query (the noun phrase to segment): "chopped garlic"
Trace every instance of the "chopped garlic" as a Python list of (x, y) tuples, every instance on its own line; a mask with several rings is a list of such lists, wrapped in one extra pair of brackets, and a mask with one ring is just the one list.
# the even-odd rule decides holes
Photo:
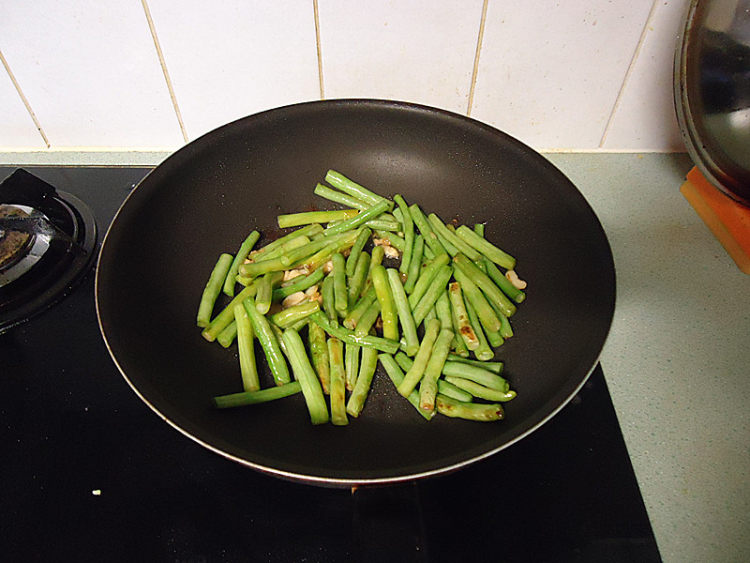
[(302, 268), (288, 270), (284, 271), (283, 283), (292, 280), (297, 277), (302, 275), (306, 275), (306, 270)]
[(527, 286), (527, 282), (519, 278), (517, 274), (514, 270), (508, 270), (505, 275), (508, 280), (510, 281), (513, 286), (520, 290), (524, 290)]
[(282, 302), (282, 307), (285, 309), (299, 304), (307, 300), (308, 300), (308, 296), (302, 291), (298, 291), (286, 297)]
[(399, 251), (395, 248), (390, 245), (390, 241), (387, 239), (373, 238), (374, 245), (383, 247), (385, 256), (389, 258), (394, 258), (394, 259), (399, 257)]
[(318, 285), (314, 285), (304, 291), (307, 297), (310, 301), (317, 301), (322, 303), (322, 296), (317, 289), (319, 289)]
[(330, 273), (333, 269), (333, 264), (332, 260), (330, 260), (324, 264), (323, 267), (325, 273)]

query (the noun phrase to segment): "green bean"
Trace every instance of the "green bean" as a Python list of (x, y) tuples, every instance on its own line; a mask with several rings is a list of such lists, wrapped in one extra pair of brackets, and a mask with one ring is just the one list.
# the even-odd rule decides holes
[(437, 382), (441, 375), (444, 364), (450, 350), (450, 345), (454, 335), (453, 331), (449, 329), (441, 329), (433, 347), (432, 352), (421, 380), (419, 389), (420, 395), (420, 408), (424, 410), (434, 410), (435, 406), (435, 400), (437, 393)]
[(283, 262), (281, 257), (277, 257), (255, 262), (256, 261), (242, 264), (239, 269), (240, 275), (245, 278), (256, 278), (270, 272), (284, 271), (288, 266)]
[(414, 241), (406, 282), (404, 286), (405, 291), (409, 294), (412, 293), (420, 275), (420, 272), (422, 268), (422, 260), (424, 249), (424, 237), (420, 234), (415, 234)]
[(460, 332), (459, 322), (454, 308), (451, 304), (451, 317), (454, 333), (453, 347), (455, 354), (464, 357), (468, 357), (470, 354), (465, 342)]
[[(448, 254), (453, 256), (459, 252), (459, 251), (444, 234), (447, 228), (443, 222), (439, 218), (434, 220), (431, 213), (427, 218), (428, 223), (433, 231), (438, 240)], [(437, 228), (436, 225), (443, 228), (441, 229)]]
[[(485, 296), (469, 277), (459, 268), (454, 268), (454, 278), (460, 283), (465, 299), (465, 306), (471, 305), (481, 321), (482, 325), (494, 330), (499, 330), (500, 326), (500, 320), (497, 314), (490, 304)], [(475, 331), (478, 327), (474, 326)]]
[(361, 295), (367, 281), (369, 272), (370, 256), (365, 252), (360, 252), (353, 274), (349, 279), (348, 288), (348, 310), (355, 306)]
[(447, 360), (442, 371), (443, 375), (448, 376), (459, 377), (476, 382), (484, 386), (498, 391), (507, 392), (509, 389), (509, 383), (501, 376), (491, 371), (484, 368), (462, 362)]
[(335, 252), (342, 252), (346, 249), (351, 247), (357, 235), (357, 231), (351, 231), (343, 234), (347, 236), (333, 242), (315, 254), (292, 265), (293, 269), (301, 268), (309, 271), (313, 271), (327, 263)]
[[(483, 327), (484, 332), (490, 346), (494, 348), (497, 348), (504, 344), (504, 340), (505, 340), (499, 330), (497, 331), (491, 330), (485, 327)], [(503, 316), (498, 312), (498, 318)], [(502, 327), (502, 319), (501, 321), (501, 329)]]
[(356, 383), (359, 367), (360, 346), (349, 343), (345, 343), (345, 385), (347, 390), (351, 391)]
[(257, 290), (256, 283), (252, 284), (244, 288), (229, 303), (209, 324), (201, 333), (204, 338), (209, 342), (213, 342), (222, 331), (234, 321), (234, 306), (245, 301), (247, 298), (254, 297)]
[(419, 341), (416, 326), (399, 273), (395, 268), (388, 268), (387, 273), (388, 281), (390, 285), (391, 292), (398, 316), (405, 342), (407, 355), (414, 356), (417, 352), (419, 348)]
[(405, 246), (405, 242), (403, 238), (392, 232), (389, 232), (378, 229), (377, 228), (374, 232), (377, 237), (385, 242), (389, 246), (397, 250), (401, 253), (403, 253)]
[(365, 347), (376, 349), (380, 351), (392, 354), (398, 352), (400, 342), (374, 336), (361, 336), (357, 335), (352, 331), (340, 326), (334, 326), (330, 323), (322, 312), (318, 311), (309, 316), (310, 320), (321, 326), (329, 335), (337, 338), (345, 342)]
[(348, 207), (366, 211), (371, 205), (346, 193), (334, 189), (318, 182), (313, 192), (319, 196), (334, 202), (339, 203)]
[(287, 214), (282, 214), (277, 216), (277, 221), (279, 228), (295, 227), (308, 224), (319, 223), (326, 223), (332, 221), (345, 220), (357, 215), (359, 211), (356, 209), (344, 209), (342, 210), (334, 210), (312, 211)]
[(492, 401), (506, 402), (511, 400), (516, 397), (516, 392), (512, 390), (502, 391), (490, 388), (470, 380), (461, 377), (451, 376), (445, 376), (447, 381), (479, 398)]
[(372, 348), (362, 348), (362, 356), (356, 383), (351, 393), (348, 401), (346, 405), (346, 411), (350, 416), (357, 417), (360, 415), (370, 390), (372, 381), (377, 367), (378, 351)]
[(374, 287), (371, 286), (359, 300), (343, 321), (343, 325), (350, 330), (355, 330), (360, 321), (361, 318), (373, 303), (377, 300), (377, 296)]
[(515, 287), (497, 267), (496, 265), (485, 257), (483, 260), (487, 274), (504, 293), (517, 304), (522, 303), (525, 299), (526, 295), (523, 291)]
[(473, 231), (465, 225), (460, 225), (456, 231), (456, 235), (497, 265), (507, 269), (513, 269), (516, 262), (515, 258), (508, 254)]
[(372, 279), (380, 309), (382, 324), (382, 333), (385, 338), (395, 340), (399, 340), (399, 333), (398, 314), (387, 273), (386, 268), (382, 265), (378, 265), (372, 273)]
[(286, 329), (282, 336), (288, 351), (288, 355), (296, 380), (300, 383), (312, 424), (316, 425), (328, 422), (329, 416), (327, 405), (319, 380), (309, 360), (300, 336), (294, 329)]
[(379, 236), (383, 237), (385, 232), (391, 234), (401, 231), (402, 225), (394, 219), (392, 220), (384, 219), (381, 214), (380, 218), (368, 220), (365, 224), (366, 225), (379, 233)]
[[(472, 260), (479, 260), (482, 256), (478, 251), (464, 241), (448, 228), (439, 216), (434, 213), (430, 213), (428, 219), (432, 227), (434, 232), (452, 246), (456, 250), (451, 255), (462, 253)], [(446, 246), (445, 242), (443, 245)]]
[(397, 389), (402, 396), (407, 397), (415, 388), (422, 378), (432, 353), (433, 347), (440, 331), (440, 322), (436, 319), (431, 319), (426, 323), (423, 337), (411, 368), (406, 373), (404, 379)]
[(366, 226), (361, 229), (352, 247), (346, 262), (346, 273), (347, 277), (352, 277), (355, 272), (357, 263), (364, 248), (369, 240), (372, 233), (371, 229)]
[(273, 293), (275, 286), (279, 284), (282, 280), (284, 275), (283, 272), (268, 272), (261, 277), (257, 286), (257, 291), (255, 299), (255, 303), (259, 313), (264, 315), (268, 313), (272, 302)]
[(235, 321), (232, 321), (229, 325), (220, 332), (216, 338), (216, 340), (221, 346), (225, 348), (229, 348), (236, 338), (237, 334), (237, 325)]
[[(404, 378), (404, 373), (392, 355), (382, 353), (378, 355), (378, 359), (396, 388), (400, 385)], [(406, 398), (423, 418), (429, 421), (434, 415), (434, 411), (425, 411), (419, 408), (419, 394), (417, 390), (413, 390)]]
[(376, 294), (376, 298), (362, 314), (358, 321), (355, 329), (354, 330), (354, 334), (358, 336), (367, 336), (377, 320), (381, 312), (379, 301), (377, 299), (377, 292)]
[(483, 223), (476, 223), (474, 226), (474, 232), (481, 237), (485, 237), (485, 224)]
[(346, 317), (348, 306), (348, 297), (346, 283), (345, 259), (341, 253), (335, 253), (332, 257), (332, 261), (333, 267), (332, 271), (334, 283), (334, 307), (340, 317)]
[(297, 380), (277, 387), (272, 387), (255, 391), (246, 391), (213, 397), (213, 404), (219, 409), (245, 406), (267, 402), (280, 399), (298, 393), (302, 390), (300, 383)]
[(400, 194), (396, 194), (393, 198), (401, 213), (402, 221), (402, 228), (404, 235), (404, 248), (402, 254), (401, 262), (399, 266), (399, 270), (403, 275), (408, 273), (414, 245), (415, 235), (413, 221), (407, 203)]
[(502, 337), (506, 339), (510, 338), (514, 335), (509, 319), (504, 315), (501, 314), (499, 315), (501, 323), (500, 333)]
[(251, 322), (254, 333), (260, 343), (266, 357), (268, 365), (277, 386), (290, 382), (290, 376), (288, 366), (283, 356), (277, 339), (275, 334), (271, 328), (268, 320), (258, 312), (252, 298), (248, 298), (243, 303)]
[(237, 331), (238, 352), (243, 389), (246, 391), (256, 391), (260, 389), (260, 385), (255, 356), (254, 345), (254, 333), (252, 328), (252, 324), (242, 303), (234, 306), (235, 324)]
[(446, 285), (453, 274), (453, 269), (449, 266), (445, 265), (438, 269), (430, 285), (417, 305), (413, 310), (414, 320), (418, 327), (424, 319), (429, 309), (433, 307), (440, 296), (445, 293)]
[(446, 328), (453, 329), (453, 324), (451, 316), (451, 306), (447, 290), (444, 289), (440, 294), (435, 304), (436, 317), (440, 320), (442, 328)]
[[(292, 250), (303, 246), (312, 242), (311, 238), (305, 235), (299, 235), (282, 243), (282, 244), (262, 253), (261, 252), (265, 247), (255, 253), (251, 253), (250, 256), (252, 262), (258, 262), (275, 258), (278, 258), (286, 254)], [(318, 226), (321, 230), (322, 234), (322, 227)]]
[(236, 280), (240, 264), (246, 259), (249, 253), (260, 237), (260, 233), (256, 230), (253, 230), (242, 243), (238, 251), (235, 255), (233, 260), (224, 280), (223, 291), (228, 297), (234, 297)]
[[(327, 340), (327, 346), (329, 362), (330, 384), (330, 400), (331, 422), (335, 425), (347, 425), (348, 421), (346, 410), (346, 391), (345, 382), (344, 347), (342, 342), (334, 337)], [(310, 324), (311, 328), (318, 325)]]
[(328, 351), (327, 336), (324, 330), (313, 322), (308, 326), (308, 340), (311, 362), (320, 382), (324, 394), (329, 394), (331, 377), (330, 370), (330, 364)]
[(420, 273), (417, 282), (408, 298), (409, 304), (412, 310), (416, 307), (431, 284), (440, 268), (446, 266), (449, 262), (449, 258), (447, 254), (443, 254), (436, 257), (427, 263)]
[(431, 228), (427, 219), (417, 204), (412, 204), (409, 208), (412, 219), (417, 228), (424, 238), (426, 244), (431, 249), (435, 256), (446, 254), (446, 251)]
[(328, 237), (355, 229), (366, 222), (377, 217), (388, 209), (388, 201), (382, 200), (366, 211), (362, 211), (357, 215), (338, 224), (332, 227), (328, 227), (324, 230), (324, 234)]
[(330, 185), (348, 194), (373, 206), (378, 204), (384, 200), (389, 205), (388, 210), (393, 209), (393, 203), (346, 177), (342, 174), (334, 170), (329, 170), (326, 174), (325, 179)]
[(476, 358), (480, 360), (490, 360), (494, 357), (494, 353), (489, 344), (483, 330), (480, 320), (473, 307), (471, 301), (467, 301), (465, 304), (469, 320), (479, 341), (479, 345), (473, 352)]
[(352, 244), (358, 233), (346, 232), (333, 237), (323, 238), (312, 241), (307, 244), (291, 250), (278, 258), (283, 264), (287, 268), (300, 261), (308, 258), (318, 252), (341, 241), (352, 238)]
[(455, 317), (457, 322), (457, 335), (459, 335), (468, 350), (476, 350), (480, 344), (469, 320), (464, 301), (461, 286), (459, 282), (452, 282), (449, 286), (449, 296), (451, 304), (455, 313)]
[(210, 318), (214, 308), (217, 299), (222, 290), (223, 284), (233, 260), (232, 254), (222, 253), (217, 260), (205, 286), (200, 301), (196, 321), (198, 327), (203, 328), (207, 327), (210, 323)]
[[(515, 313), (516, 307), (510, 300), (498, 287), (487, 274), (481, 271), (469, 258), (461, 254), (457, 254), (453, 259), (456, 266), (464, 272), (464, 273), (485, 295), (490, 304), (503, 314), (509, 317)], [(493, 329), (498, 330), (499, 326)]]
[[(328, 319), (333, 323), (338, 323), (338, 317), (334, 305), (334, 282), (332, 274), (328, 274), (323, 281), (321, 288), (322, 300), (322, 305)], [(315, 271), (318, 272), (323, 272), (322, 268)]]
[(282, 329), (286, 329), (294, 325), (298, 322), (308, 317), (312, 314), (320, 311), (320, 304), (316, 301), (307, 301), (282, 310), (270, 316), (271, 322)]
[(495, 421), (504, 419), (504, 411), (502, 405), (498, 404), (476, 403), (467, 403), (459, 401), (443, 395), (438, 395), (436, 399), (436, 409), (442, 415), (454, 418), (459, 418), (476, 421)]
[(467, 358), (452, 354), (450, 354), (447, 361), (454, 362), (459, 362), (485, 369), (499, 375), (502, 373), (504, 367), (503, 362), (497, 361), (483, 361)]
[(383, 246), (374, 246), (371, 251), (370, 262), (368, 273), (368, 281), (374, 268), (381, 264), (384, 258), (385, 252)]
[(308, 289), (322, 281), (326, 273), (321, 269), (318, 269), (307, 275), (298, 276), (288, 285), (273, 289), (272, 298), (273, 301), (280, 301), (293, 294)]
[[(438, 385), (438, 392), (462, 401), (470, 402), (474, 399), (471, 394), (440, 378), (437, 383)], [(399, 352), (394, 358), (400, 369), (407, 371), (412, 367), (413, 361), (407, 356), (403, 352)], [(413, 396), (416, 400), (414, 405), (418, 407), (419, 401), (419, 392), (414, 389), (408, 398), (411, 402)], [(421, 413), (431, 412), (418, 409)], [(403, 373), (401, 379), (403, 379)]]
[(254, 261), (258, 261), (264, 259), (270, 253), (275, 251), (292, 240), (298, 237), (310, 237), (323, 232), (323, 227), (319, 224), (313, 224), (302, 227), (272, 241), (255, 251), (251, 252), (248, 257)]

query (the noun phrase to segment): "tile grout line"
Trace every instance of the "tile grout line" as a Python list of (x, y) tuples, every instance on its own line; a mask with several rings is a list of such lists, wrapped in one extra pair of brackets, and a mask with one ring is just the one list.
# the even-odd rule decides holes
[(6, 71), (21, 100), (25, 107), (42, 138), (47, 148), (51, 146), (49, 141), (28, 100), (24, 94), (19, 83), (13, 73), (2, 51), (0, 49), (0, 60)]
[(604, 143), (605, 143), (616, 114), (621, 103), (624, 92), (632, 74), (646, 38), (651, 22), (653, 21), (657, 6), (659, 0), (653, 0), (650, 10), (643, 27), (637, 44), (624, 77), (601, 137), (599, 144), (599, 148), (603, 148)]
[(325, 100), (325, 95), (323, 73), (322, 48), (321, 44), (320, 33), (319, 5), (318, 0), (313, 0), (313, 7), (316, 42), (317, 59), (319, 83), (319, 92), (321, 100)]
[(469, 96), (467, 107), (466, 115), (470, 116), (472, 111), (479, 63), (482, 45), (488, 5), (489, 0), (484, 0), (482, 10), (475, 54), (473, 65)]
[(160, 64), (166, 82), (170, 97), (178, 122), (183, 139), (187, 143), (189, 140), (173, 86), (166, 64), (160, 44), (157, 35), (154, 23), (146, 0), (141, 0), (144, 11)]

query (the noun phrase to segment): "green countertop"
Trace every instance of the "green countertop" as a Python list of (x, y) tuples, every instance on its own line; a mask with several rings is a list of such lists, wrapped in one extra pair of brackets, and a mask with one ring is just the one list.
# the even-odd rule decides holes
[[(546, 157), (573, 181), (599, 216), (613, 250), (617, 273), (617, 301), (613, 327), (600, 359), (663, 560), (667, 563), (737, 561), (750, 561), (750, 539), (748, 519), (750, 512), (750, 417), (750, 276), (741, 272), (678, 190), (693, 163), (683, 154), (578, 153), (546, 153)], [(158, 164), (168, 152), (72, 152), (0, 153), (0, 164), (141, 165)]]

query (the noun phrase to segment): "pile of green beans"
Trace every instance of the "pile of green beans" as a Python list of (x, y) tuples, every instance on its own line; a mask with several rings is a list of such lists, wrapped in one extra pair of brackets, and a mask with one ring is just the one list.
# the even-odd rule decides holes
[[(255, 250), (261, 234), (253, 229), (234, 254), (220, 253), (199, 302), (197, 324), (206, 340), (228, 348), (236, 342), (242, 391), (214, 397), (213, 402), (219, 409), (267, 402), (302, 393), (312, 424), (344, 425), (362, 413), (379, 363), (397, 390), (426, 421), (437, 415), (480, 421), (495, 421), (504, 418), (503, 404), (517, 396), (503, 375), (503, 362), (495, 360), (495, 350), (514, 334), (509, 321), (527, 295), (507, 272), (515, 269), (516, 259), (485, 238), (483, 224), (456, 226), (397, 194), (391, 199), (382, 196), (331, 169), (313, 191), (316, 195), (346, 208), (278, 215), (278, 227), (292, 230)], [(262, 379), (256, 359), (256, 340), (270, 372), (270, 381)]]

